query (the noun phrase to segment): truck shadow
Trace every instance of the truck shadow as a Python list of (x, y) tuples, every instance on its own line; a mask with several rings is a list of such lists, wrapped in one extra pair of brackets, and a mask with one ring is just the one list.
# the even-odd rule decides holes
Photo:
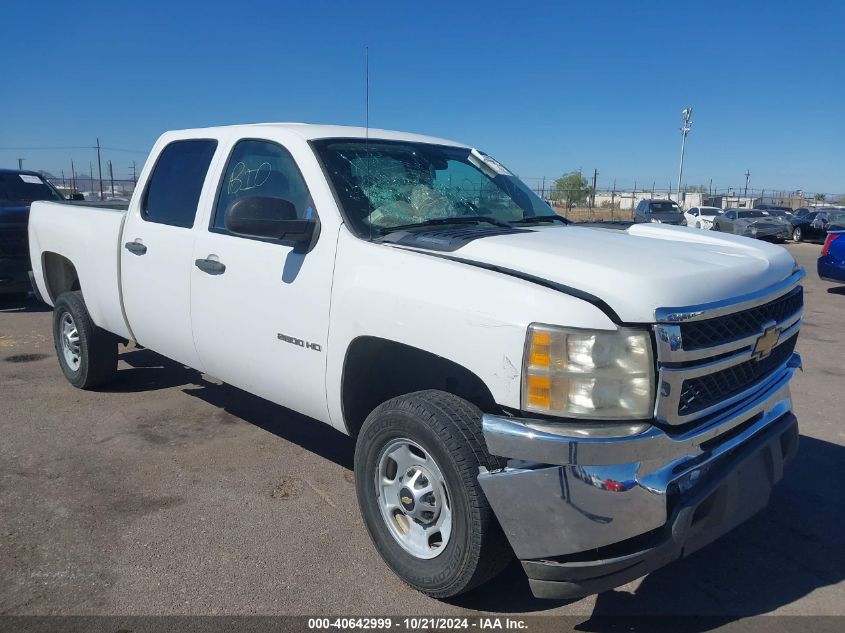
[[(609, 623), (621, 617), (688, 616), (705, 616), (705, 620), (684, 617), (683, 630), (706, 631), (742, 617), (767, 613), (790, 604), (820, 588), (835, 585), (845, 580), (845, 532), (841, 528), (845, 514), (845, 498), (840, 483), (845, 480), (845, 447), (810, 437), (801, 435), (798, 455), (773, 493), (769, 507), (715, 543), (644, 578), (633, 592), (614, 590), (597, 596), (591, 617), (576, 628), (583, 630), (606, 630)], [(465, 608), (501, 612), (543, 612), (566, 604), (533, 599), (519, 565), (512, 565), (504, 574), (490, 584), (452, 601)]]
[(134, 349), (120, 354), (120, 359), (131, 367), (119, 369), (115, 381), (100, 390), (110, 392), (144, 392), (183, 386), (183, 393), (200, 399), (238, 418), (351, 470), (353, 466), (354, 444), (350, 438), (331, 427), (225, 383), (219, 384), (206, 380), (200, 372), (175, 362), (147, 349)]

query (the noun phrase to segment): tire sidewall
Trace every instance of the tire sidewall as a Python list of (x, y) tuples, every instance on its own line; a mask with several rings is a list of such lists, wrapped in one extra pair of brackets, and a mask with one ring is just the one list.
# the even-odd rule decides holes
[(797, 242), (801, 242), (802, 241), (803, 233), (800, 227), (796, 227), (793, 231), (793, 241)]
[[(429, 593), (451, 593), (450, 587), (468, 580), (466, 571), (473, 568), (471, 544), (474, 525), (479, 523), (467, 492), (467, 483), (452, 455), (434, 429), (419, 420), (412, 413), (394, 409), (388, 409), (379, 413), (363, 430), (356, 446), (355, 475), (358, 501), (365, 524), (374, 542), (378, 543), (381, 555), (395, 573), (416, 588)], [(418, 443), (433, 457), (445, 478), (452, 509), (452, 530), (449, 541), (441, 554), (431, 559), (421, 559), (413, 556), (402, 548), (385, 523), (378, 504), (374, 481), (380, 453), (391, 440), (405, 438)]]
[[(89, 345), (90, 333), (85, 326), (86, 321), (84, 317), (73, 304), (73, 300), (65, 296), (60, 296), (56, 303), (53, 315), (53, 325), (54, 345), (60, 366), (68, 381), (74, 386), (78, 387), (84, 384), (89, 365)], [(75, 371), (67, 364), (62, 345), (61, 319), (66, 312), (73, 318), (80, 338), (80, 365)]]

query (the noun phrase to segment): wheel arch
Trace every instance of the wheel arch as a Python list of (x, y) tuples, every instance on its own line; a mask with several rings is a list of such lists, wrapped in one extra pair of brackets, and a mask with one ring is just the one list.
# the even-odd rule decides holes
[(490, 390), (481, 378), (465, 367), (448, 359), (409, 345), (374, 336), (361, 336), (351, 341), (345, 355), (341, 380), (341, 404), (344, 423), (350, 436), (356, 437), (367, 416), (380, 404), (396, 396), (428, 389), (435, 389), (447, 392), (471, 402), (484, 412), (494, 413), (500, 411)]
[(45, 251), (42, 255), (42, 266), (44, 283), (50, 300), (53, 304), (62, 293), (77, 290), (82, 290), (79, 275), (75, 266), (66, 256), (50, 251)]

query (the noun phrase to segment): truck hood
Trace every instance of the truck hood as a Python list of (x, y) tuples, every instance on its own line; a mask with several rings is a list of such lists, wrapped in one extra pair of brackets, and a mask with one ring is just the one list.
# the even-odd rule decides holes
[(474, 240), (453, 253), (460, 258), (511, 269), (572, 287), (602, 299), (627, 323), (654, 323), (656, 308), (692, 306), (747, 294), (777, 283), (790, 275), (796, 266), (794, 258), (782, 247), (737, 236), (659, 224), (636, 224), (625, 230), (575, 226), (531, 227), (533, 231)]

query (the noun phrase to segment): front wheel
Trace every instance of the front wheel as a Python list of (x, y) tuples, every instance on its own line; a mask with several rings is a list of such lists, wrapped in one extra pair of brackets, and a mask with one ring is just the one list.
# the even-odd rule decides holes
[(803, 233), (801, 227), (795, 227), (792, 234), (792, 238), (794, 242), (801, 242), (803, 239)]
[(355, 455), (355, 476), (359, 506), (370, 536), (383, 559), (400, 578), (413, 587), (438, 599), (455, 596), (483, 583), (501, 571), (512, 558), (512, 552), (477, 480), (480, 465), (490, 470), (503, 467), (503, 461), (488, 453), (481, 434), (481, 412), (469, 402), (445, 392), (430, 390), (405, 395), (386, 402), (374, 410), (366, 420), (357, 441)]
[(68, 381), (77, 388), (87, 389), (109, 382), (115, 375), (117, 368), (118, 342), (116, 337), (96, 326), (91, 319), (80, 292), (74, 291), (61, 294), (55, 304), (53, 315), (53, 327), (54, 343), (60, 366)]
[(713, 230), (717, 231), (721, 231), (721, 228), (719, 224), (717, 223), (713, 225)]

